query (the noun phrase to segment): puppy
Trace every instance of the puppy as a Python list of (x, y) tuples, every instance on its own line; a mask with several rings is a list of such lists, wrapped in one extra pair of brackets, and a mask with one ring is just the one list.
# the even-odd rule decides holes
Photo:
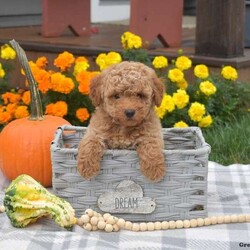
[(100, 169), (100, 162), (105, 149), (136, 149), (139, 157), (141, 171), (148, 180), (155, 181), (160, 181), (163, 177), (165, 173), (165, 168), (163, 150), (164, 145), (161, 130), (161, 124), (155, 112), (155, 106), (160, 106), (165, 90), (164, 85), (156, 75), (154, 70), (141, 63), (135, 62), (122, 62), (122, 63), (111, 66), (93, 79), (90, 85), (90, 98), (96, 109), (91, 119), (86, 133), (80, 142), (78, 150), (78, 171), (84, 178), (89, 179), (97, 175)]

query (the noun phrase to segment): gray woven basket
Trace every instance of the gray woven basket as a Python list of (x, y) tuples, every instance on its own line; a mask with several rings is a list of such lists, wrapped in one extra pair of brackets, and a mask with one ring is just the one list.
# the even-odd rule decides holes
[(155, 210), (150, 213), (134, 213), (133, 209), (126, 212), (121, 212), (117, 215), (127, 220), (136, 221), (151, 221), (187, 219), (203, 217), (207, 217), (207, 178), (208, 158), (210, 151), (210, 146), (205, 142), (200, 129), (196, 127), (163, 129), (162, 130), (164, 136), (165, 146), (164, 154), (167, 167), (165, 176), (163, 180), (157, 183), (153, 183), (144, 178), (140, 171), (138, 157), (136, 151), (132, 150), (106, 150), (101, 163), (101, 173), (90, 181), (83, 179), (77, 171), (76, 161), (78, 152), (77, 147), (86, 130), (86, 127), (78, 127), (66, 125), (58, 128), (51, 146), (51, 152), (53, 176), (53, 189), (55, 194), (69, 201), (75, 209), (78, 216), (84, 213), (87, 208), (91, 208), (95, 210), (104, 213), (99, 208), (98, 201), (99, 197), (108, 192), (113, 192), (122, 181), (127, 180), (131, 180), (140, 186), (142, 189), (144, 197), (150, 197), (155, 203)]

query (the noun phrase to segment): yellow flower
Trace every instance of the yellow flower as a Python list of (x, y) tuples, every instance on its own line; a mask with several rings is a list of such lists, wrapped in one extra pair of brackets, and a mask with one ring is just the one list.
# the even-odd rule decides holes
[(55, 103), (48, 104), (46, 107), (45, 113), (49, 115), (57, 116), (62, 117), (66, 115), (67, 115), (68, 110), (68, 106), (66, 102), (62, 101), (59, 101)]
[(168, 78), (173, 82), (179, 82), (183, 81), (184, 77), (184, 76), (183, 72), (179, 69), (177, 68), (173, 68), (175, 69), (170, 69), (168, 73)]
[(201, 65), (196, 65), (194, 68), (194, 74), (197, 78), (206, 79), (209, 75), (209, 71), (207, 66), (203, 64), (199, 64)]
[(189, 69), (192, 65), (192, 62), (188, 57), (184, 56), (179, 56), (176, 60), (175, 65), (178, 69), (183, 70), (181, 71)]
[(8, 44), (4, 44), (6, 45), (1, 46), (1, 58), (5, 60), (14, 59), (15, 59), (16, 55), (16, 53), (14, 49), (10, 46)]
[(172, 97), (170, 95), (164, 94), (162, 102), (160, 106), (155, 108), (157, 116), (162, 119), (167, 112), (172, 112), (175, 108), (174, 102)]
[(213, 119), (212, 119), (211, 115), (206, 115), (208, 116), (203, 117), (199, 123), (198, 124), (199, 127), (208, 127), (213, 123)]
[(217, 90), (215, 86), (209, 81), (203, 81), (202, 83), (201, 81), (199, 88), (201, 92), (208, 96), (213, 95), (216, 91)]
[(51, 75), (51, 82), (52, 90), (54, 90), (54, 91), (66, 94), (68, 94), (73, 90), (75, 86), (73, 80), (71, 78), (67, 77), (62, 74), (58, 72)]
[(236, 69), (230, 66), (224, 66), (221, 71), (221, 74), (225, 79), (230, 80), (236, 80), (238, 78), (238, 74)]
[(18, 106), (15, 111), (15, 114), (14, 115), (16, 119), (27, 117), (29, 116), (29, 113), (28, 108), (29, 107), (25, 106), (21, 105), (23, 106)]
[(155, 68), (158, 69), (164, 68), (168, 66), (168, 59), (166, 57), (162, 56), (156, 56), (153, 61), (152, 63)]
[(107, 54), (103, 53), (99, 54), (97, 58), (96, 59), (96, 64), (99, 66), (101, 71), (105, 69), (111, 65), (113, 64), (120, 63), (122, 60), (122, 58), (120, 54), (116, 52), (110, 52)]
[(188, 85), (188, 84), (185, 78), (182, 78), (184, 79), (178, 82), (176, 82), (177, 87), (184, 90), (187, 89)]
[(174, 104), (178, 107), (176, 108), (181, 109), (185, 107), (186, 107), (189, 101), (189, 96), (186, 92), (185, 90), (179, 89), (176, 91), (178, 92), (173, 94), (173, 98)]
[(76, 113), (76, 117), (82, 122), (86, 121), (90, 116), (90, 115), (87, 109), (85, 108), (81, 108), (77, 109)]
[(64, 71), (71, 67), (72, 64), (74, 63), (75, 59), (73, 55), (73, 54), (70, 53), (66, 51), (64, 52), (60, 54), (59, 54), (57, 58), (55, 58), (54, 63), (55, 66), (59, 68), (60, 68), (61, 71)]
[(120, 54), (116, 52), (109, 52), (106, 57), (106, 65), (111, 66), (109, 65), (120, 63), (122, 60), (122, 58)]
[(86, 71), (90, 66), (88, 62), (86, 61), (80, 61), (75, 64), (73, 74), (76, 76), (79, 72), (84, 71)]
[(104, 53), (102, 53), (98, 55), (96, 59), (96, 63), (100, 68), (101, 72), (106, 66), (106, 54)]
[(205, 106), (202, 104), (197, 102), (193, 102), (195, 103), (192, 103), (188, 111), (188, 114), (191, 119), (192, 120), (196, 122), (198, 122), (202, 120), (202, 118), (206, 111)]
[(5, 76), (5, 72), (3, 68), (1, 62), (0, 65), (0, 78), (3, 78)]
[(189, 127), (185, 122), (181, 121), (177, 122), (174, 124), (175, 129), (176, 128), (182, 128)]
[(133, 48), (137, 49), (141, 48), (142, 44), (142, 40), (141, 37), (134, 34), (130, 32), (124, 32), (122, 36), (121, 37), (121, 42), (124, 49), (135, 49)]

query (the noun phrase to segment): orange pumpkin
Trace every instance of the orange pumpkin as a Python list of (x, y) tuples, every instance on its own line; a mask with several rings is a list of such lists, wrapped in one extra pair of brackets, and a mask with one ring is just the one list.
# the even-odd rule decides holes
[(21, 174), (26, 174), (31, 176), (36, 180), (40, 182), (43, 186), (47, 187), (52, 185), (52, 170), (50, 152), (50, 144), (54, 137), (55, 132), (58, 127), (64, 124), (69, 124), (69, 122), (62, 118), (53, 116), (43, 116), (42, 105), (38, 89), (28, 64), (28, 62), (24, 52), (16, 41), (11, 41), (10, 43), (16, 51), (21, 64), (28, 80), (31, 92), (31, 114), (29, 118), (18, 119), (11, 122), (6, 126), (5, 126), (0, 135), (0, 166), (5, 176), (11, 181)]

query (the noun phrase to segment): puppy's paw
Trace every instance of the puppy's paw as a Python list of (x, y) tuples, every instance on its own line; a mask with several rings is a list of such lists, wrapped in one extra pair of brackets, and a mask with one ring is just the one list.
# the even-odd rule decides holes
[(78, 164), (78, 171), (82, 177), (83, 177), (88, 180), (89, 180), (97, 175), (98, 175), (98, 174), (100, 170), (100, 164), (99, 162), (95, 162), (93, 165), (93, 163), (91, 164), (84, 162), (79, 161)]
[(156, 182), (158, 182), (162, 180), (165, 174), (165, 168), (166, 168), (164, 163), (161, 164), (155, 165), (153, 165), (153, 164), (149, 166), (141, 166), (141, 170), (145, 177), (151, 181)]

